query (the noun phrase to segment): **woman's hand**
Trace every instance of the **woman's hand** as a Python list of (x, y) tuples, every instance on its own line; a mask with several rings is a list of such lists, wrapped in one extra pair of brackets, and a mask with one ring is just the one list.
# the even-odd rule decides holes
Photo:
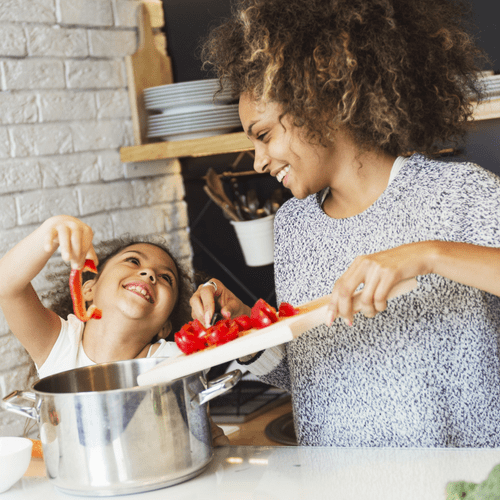
[(190, 299), (193, 319), (197, 319), (203, 323), (206, 327), (210, 326), (210, 322), (216, 309), (220, 309), (222, 316), (228, 319), (236, 317), (245, 314), (249, 315), (251, 309), (240, 300), (217, 279), (210, 279), (217, 285), (217, 291), (213, 285), (200, 285), (197, 290)]
[[(334, 286), (328, 310), (329, 317), (327, 322), (330, 326), (336, 318), (341, 317), (348, 325), (352, 325), (354, 313), (360, 312), (367, 317), (372, 317), (386, 309), (388, 299), (410, 290), (416, 286), (416, 276), (432, 272), (432, 242), (422, 242), (403, 245), (392, 249), (367, 255), (357, 257), (348, 269), (337, 281)], [(355, 292), (360, 284), (364, 284), (363, 290)]]
[(97, 266), (98, 260), (92, 245), (93, 232), (89, 226), (78, 219), (74, 217), (66, 215), (61, 215), (49, 218), (42, 226), (45, 232), (44, 243), (44, 250), (50, 254), (54, 253), (59, 245), (62, 258), (65, 262), (70, 262), (73, 269), (82, 269), (86, 259), (91, 259)]

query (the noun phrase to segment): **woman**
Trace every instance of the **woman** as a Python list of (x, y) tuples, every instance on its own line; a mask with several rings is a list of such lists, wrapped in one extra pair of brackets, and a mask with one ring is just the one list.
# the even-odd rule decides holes
[[(299, 444), (345, 446), (500, 446), (500, 178), (472, 164), (446, 163), (430, 159), (429, 154), (464, 134), (473, 112), (472, 97), (477, 96), (477, 63), (480, 53), (463, 26), (465, 11), (458, 3), (446, 0), (414, 0), (314, 1), (250, 0), (241, 2), (232, 19), (213, 31), (204, 48), (204, 60), (215, 68), (222, 82), (230, 84), (240, 100), (240, 116), (245, 131), (255, 145), (255, 169), (275, 176), (295, 196), (278, 211), (275, 222), (275, 275), (277, 299), (297, 305), (331, 293), (330, 309), (325, 323), (286, 345), (267, 350), (246, 360), (249, 369), (266, 381), (291, 391), (296, 431)], [(249, 309), (216, 279), (213, 286), (201, 286), (191, 300), (194, 318), (210, 318), (216, 298), (225, 316), (246, 313)], [(402, 281), (410, 284), (405, 294), (388, 301), (391, 290)], [(359, 308), (353, 306), (355, 291), (362, 290)]]

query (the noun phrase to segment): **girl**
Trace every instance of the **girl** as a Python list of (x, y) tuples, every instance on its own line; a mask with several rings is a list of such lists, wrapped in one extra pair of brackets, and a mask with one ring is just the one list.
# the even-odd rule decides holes
[[(302, 445), (360, 446), (500, 446), (500, 178), (473, 164), (435, 161), (428, 156), (439, 147), (465, 134), (477, 91), (479, 50), (463, 26), (464, 6), (451, 0), (243, 0), (232, 18), (213, 31), (204, 47), (205, 62), (212, 65), (223, 83), (229, 83), (239, 98), (241, 124), (255, 147), (255, 171), (270, 173), (295, 195), (275, 215), (275, 278), (277, 299), (297, 305), (331, 293), (330, 308), (325, 323), (287, 344), (243, 360), (256, 376), (291, 391), (297, 439)], [(200, 287), (191, 300), (193, 316), (205, 320), (213, 313), (215, 299), (225, 316), (248, 313), (248, 308), (216, 279), (213, 286)], [(413, 290), (388, 302), (387, 296), (396, 283), (413, 279)], [(360, 307), (355, 307), (354, 292), (361, 289)]]
[[(191, 281), (165, 246), (158, 242), (125, 240), (104, 243), (100, 246), (105, 252), (99, 262), (92, 244), (92, 229), (74, 217), (62, 215), (50, 218), (37, 229), (8, 252), (0, 261), (0, 305), (11, 330), (28, 352), (35, 363), (40, 378), (59, 372), (97, 363), (147, 357), (171, 357), (180, 353), (175, 343), (166, 341), (170, 333), (180, 328), (189, 318), (189, 298), (191, 294)], [(51, 295), (53, 308), (43, 307), (31, 284), (32, 279), (40, 272), (59, 246), (63, 260), (76, 269), (82, 269), (86, 259), (91, 259), (97, 264), (98, 274), (85, 281), (82, 288), (86, 304), (95, 304), (102, 312), (102, 319), (91, 319), (84, 323), (71, 313), (72, 306), (68, 291), (68, 275), (63, 276), (58, 287)], [(223, 444), (227, 439), (218, 427), (212, 426), (216, 444)], [(55, 310), (67, 318), (58, 315)]]

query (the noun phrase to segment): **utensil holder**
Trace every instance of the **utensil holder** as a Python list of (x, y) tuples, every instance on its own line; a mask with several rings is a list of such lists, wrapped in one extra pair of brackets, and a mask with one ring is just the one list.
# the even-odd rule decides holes
[(250, 267), (255, 267), (267, 265), (273, 263), (274, 259), (274, 214), (265, 217), (246, 221), (230, 221), (234, 228), (243, 253), (246, 265)]

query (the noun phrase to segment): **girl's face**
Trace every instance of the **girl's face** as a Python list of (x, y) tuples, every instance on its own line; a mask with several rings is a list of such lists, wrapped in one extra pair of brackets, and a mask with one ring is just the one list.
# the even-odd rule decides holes
[(302, 129), (292, 125), (290, 117), (286, 115), (282, 117), (282, 108), (278, 103), (255, 100), (250, 94), (244, 94), (240, 97), (239, 108), (240, 119), (247, 135), (254, 145), (255, 149), (255, 156), (254, 169), (258, 172), (268, 172), (289, 189), (296, 198), (302, 199), (323, 189), (332, 183), (332, 172), (330, 167), (334, 162), (334, 151), (332, 147), (326, 147), (310, 144), (304, 137)]
[(103, 317), (106, 310), (119, 309), (123, 315), (131, 319), (148, 321), (148, 330), (158, 332), (165, 327), (177, 301), (178, 295), (178, 271), (172, 259), (161, 248), (145, 243), (141, 243), (128, 246), (110, 259), (105, 265), (97, 280), (92, 280), (91, 289), (91, 300), (95, 305), (103, 310)]

